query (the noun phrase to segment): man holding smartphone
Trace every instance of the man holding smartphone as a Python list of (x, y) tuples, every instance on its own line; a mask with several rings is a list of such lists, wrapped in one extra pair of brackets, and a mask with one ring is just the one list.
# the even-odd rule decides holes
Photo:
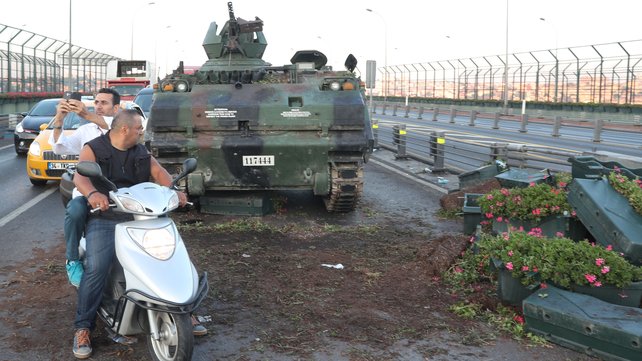
[[(80, 93), (75, 92), (61, 100), (57, 107), (57, 112), (54, 118), (53, 129), (49, 141), (52, 146), (54, 153), (62, 155), (78, 155), (85, 143), (107, 132), (113, 119), (120, 107), (120, 96), (118, 92), (109, 88), (101, 88), (98, 92), (94, 101), (95, 113), (89, 112), (81, 100)], [(65, 214), (64, 229), (66, 244), (66, 268), (69, 281), (73, 286), (78, 287), (84, 270), (82, 263), (79, 259), (78, 248), (80, 239), (84, 231), (88, 210), (87, 199), (74, 190), (74, 196), (67, 205)], [(71, 136), (65, 136), (62, 131), (63, 119), (71, 112), (77, 113), (81, 117), (91, 122), (78, 127)]]

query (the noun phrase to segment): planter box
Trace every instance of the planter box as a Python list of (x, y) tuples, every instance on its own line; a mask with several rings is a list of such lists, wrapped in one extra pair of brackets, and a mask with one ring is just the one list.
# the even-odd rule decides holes
[(575, 209), (578, 219), (584, 224), (595, 240), (604, 246), (612, 245), (614, 251), (623, 253), (626, 258), (636, 265), (642, 264), (642, 216), (633, 209), (626, 198), (613, 189), (606, 179), (576, 179), (569, 185), (568, 200), (569, 204)]
[(606, 360), (642, 360), (642, 322), (642, 309), (614, 305), (601, 301), (596, 298), (559, 289), (550, 286), (534, 293), (523, 302), (523, 307), (526, 329), (555, 343)]
[(499, 182), (502, 187), (511, 188), (520, 187), (524, 188), (529, 186), (532, 183), (538, 184), (544, 182), (548, 177), (552, 177), (549, 174), (540, 172), (530, 173), (526, 170), (522, 169), (510, 169), (506, 171), (495, 176), (495, 177)]
[(639, 308), (642, 300), (642, 281), (635, 282), (623, 289), (619, 289), (613, 286), (592, 287), (588, 286), (575, 286), (571, 288), (573, 292), (589, 295), (609, 303), (623, 306)]
[(496, 164), (490, 164), (461, 174), (458, 176), (460, 189), (464, 189), (475, 185), (480, 184), (494, 177), (499, 174), (500, 170)]
[(493, 220), (492, 225), (492, 229), (494, 232), (501, 233), (508, 232), (509, 227), (518, 230), (522, 227), (527, 232), (534, 228), (541, 228), (543, 236), (550, 238), (556, 237), (560, 232), (565, 237), (575, 240), (582, 240), (586, 238), (588, 233), (584, 225), (574, 218), (567, 216), (547, 216), (539, 222), (528, 220), (510, 220), (509, 223)]
[(484, 194), (470, 193), (464, 193), (464, 204), (462, 210), (463, 211), (464, 223), (463, 234), (471, 234), (475, 233), (477, 225), (479, 225), (482, 220), (481, 213), (481, 209), (477, 202), (478, 198)]
[(521, 305), (523, 300), (532, 294), (537, 289), (522, 285), (519, 279), (512, 277), (512, 273), (508, 270), (504, 268), (500, 268), (498, 275), (498, 283), (497, 296), (504, 302), (516, 306)]

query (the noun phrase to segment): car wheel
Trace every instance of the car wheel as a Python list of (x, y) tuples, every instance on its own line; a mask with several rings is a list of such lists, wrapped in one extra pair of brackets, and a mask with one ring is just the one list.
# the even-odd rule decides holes
[(42, 186), (46, 185), (47, 181), (48, 180), (43, 180), (30, 178), (30, 182), (35, 186)]

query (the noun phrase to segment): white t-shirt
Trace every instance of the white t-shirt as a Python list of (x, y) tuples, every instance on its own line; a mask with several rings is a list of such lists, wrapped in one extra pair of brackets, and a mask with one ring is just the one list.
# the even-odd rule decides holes
[[(99, 127), (94, 123), (88, 123), (79, 127), (69, 136), (65, 136), (62, 131), (57, 142), (54, 142), (54, 136), (52, 131), (49, 138), (49, 143), (52, 144), (52, 148), (55, 154), (64, 155), (79, 154), (84, 144), (105, 133), (108, 131)], [(104, 120), (110, 128), (111, 126), (113, 117), (102, 116)], [(74, 198), (82, 195), (75, 186), (72, 192), (72, 197)]]
[[(55, 154), (64, 155), (74, 155), (79, 154), (84, 144), (97, 137), (107, 132), (108, 131), (99, 127), (94, 123), (88, 123), (77, 128), (71, 135), (67, 136), (62, 131), (57, 142), (54, 142), (54, 136), (52, 131), (49, 138), (49, 143), (52, 144), (52, 148)], [(113, 118), (113, 117), (102, 116), (104, 120), (110, 128)]]

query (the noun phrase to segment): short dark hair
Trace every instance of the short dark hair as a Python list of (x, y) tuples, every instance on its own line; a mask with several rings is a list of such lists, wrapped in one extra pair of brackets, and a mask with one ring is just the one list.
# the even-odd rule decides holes
[(118, 112), (118, 114), (114, 118), (111, 125), (111, 129), (118, 129), (124, 126), (131, 127), (134, 123), (135, 119), (141, 116), (137, 110), (131, 109), (125, 109)]
[(113, 98), (113, 105), (117, 105), (120, 104), (120, 95), (115, 89), (111, 88), (101, 88), (98, 90), (98, 94), (99, 93), (111, 94)]

